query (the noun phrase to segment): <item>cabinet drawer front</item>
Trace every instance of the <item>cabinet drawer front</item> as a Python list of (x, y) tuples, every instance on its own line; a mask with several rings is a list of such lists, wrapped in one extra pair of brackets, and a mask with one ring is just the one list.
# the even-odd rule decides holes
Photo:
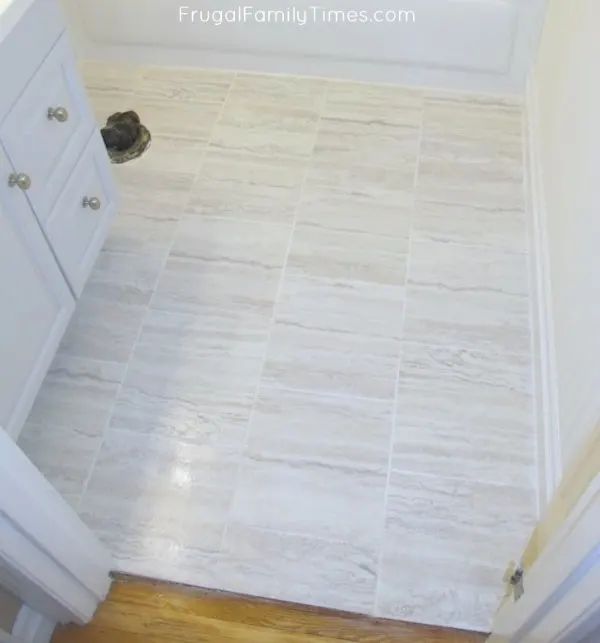
[(112, 219), (116, 212), (116, 189), (106, 149), (99, 133), (95, 132), (78, 164), (70, 177), (51, 214), (44, 225), (48, 239), (68, 280), (75, 293), (79, 295), (104, 242)]
[[(95, 126), (94, 119), (78, 75), (68, 38), (64, 34), (46, 59), (17, 101), (2, 124), (0, 137), (16, 172), (23, 172), (31, 177), (31, 186), (26, 193), (39, 220), (42, 224), (49, 214), (71, 170)], [(48, 109), (63, 108), (50, 119)]]

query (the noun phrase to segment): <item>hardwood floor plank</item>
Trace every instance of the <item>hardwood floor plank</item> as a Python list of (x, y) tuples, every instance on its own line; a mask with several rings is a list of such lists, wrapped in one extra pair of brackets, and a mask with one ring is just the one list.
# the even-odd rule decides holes
[(487, 638), (484, 634), (372, 618), (322, 609), (148, 581), (118, 579), (113, 585), (108, 599), (99, 609), (92, 623), (85, 627), (69, 626), (57, 629), (52, 643), (199, 643), (344, 643), (481, 643)]

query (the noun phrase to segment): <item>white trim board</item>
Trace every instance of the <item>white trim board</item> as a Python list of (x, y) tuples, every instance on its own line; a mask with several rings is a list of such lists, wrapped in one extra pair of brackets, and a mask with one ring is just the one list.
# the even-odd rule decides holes
[(562, 476), (562, 462), (559, 421), (557, 369), (556, 362), (551, 287), (550, 260), (547, 233), (546, 208), (540, 151), (538, 98), (535, 80), (532, 75), (528, 80), (526, 89), (524, 135), (526, 203), (529, 231), (529, 255), (534, 395), (534, 415), (537, 445), (538, 489), (538, 506), (540, 513), (546, 507), (559, 483)]
[(597, 474), (539, 557), (525, 574), (525, 592), (518, 601), (508, 600), (503, 603), (495, 617), (492, 641), (511, 643), (539, 642), (550, 643), (576, 640), (567, 636), (591, 617), (600, 603), (600, 544), (597, 527), (600, 514), (600, 474)]
[[(107, 595), (111, 581), (109, 574), (113, 564), (109, 553), (72, 509), (27, 458), (4, 430), (0, 428), (0, 583), (27, 605), (52, 622), (69, 622), (86, 623), (91, 619), (97, 607)], [(22, 612), (21, 621), (28, 613)]]
[(24, 643), (50, 643), (52, 635), (56, 626), (55, 622), (32, 609), (26, 605), (24, 605), (17, 616), (12, 632), (15, 640)]
[[(151, 7), (143, 0), (93, 2), (89, 0), (63, 0), (82, 58), (156, 65), (185, 66), (324, 77), (373, 82), (519, 95), (523, 92), (525, 79), (539, 36), (546, 0), (406, 0), (401, 9), (415, 11), (415, 21), (408, 24), (327, 24), (310, 22), (303, 27), (284, 22), (266, 25), (252, 22), (215, 26), (180, 20), (176, 3), (154, 3)], [(204, 12), (237, 7), (233, 0), (206, 0), (201, 7)], [(347, 0), (346, 9), (366, 10), (359, 0)], [(332, 0), (326, 0), (319, 8), (337, 10), (341, 7)], [(300, 11), (312, 6), (308, 0), (299, 0), (294, 6)], [(275, 5), (264, 0), (255, 9), (272, 9)], [(138, 26), (134, 31), (129, 27), (134, 20)]]
[(220, 50), (187, 49), (183, 48), (112, 44), (88, 42), (79, 45), (78, 52), (80, 58), (109, 62), (126, 62), (131, 64), (199, 68), (334, 79), (373, 83), (449, 89), (459, 91), (482, 92), (501, 95), (518, 96), (522, 90), (517, 79), (507, 73), (488, 73), (432, 66), (379, 61), (375, 62), (361, 59), (347, 60), (331, 57), (296, 56), (248, 51), (236, 52)]

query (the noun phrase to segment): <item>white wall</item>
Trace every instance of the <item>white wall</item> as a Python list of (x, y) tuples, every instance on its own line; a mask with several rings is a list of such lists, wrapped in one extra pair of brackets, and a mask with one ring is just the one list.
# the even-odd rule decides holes
[[(195, 65), (355, 78), (370, 81), (424, 84), (501, 92), (521, 92), (537, 42), (545, 0), (354, 0), (297, 1), (283, 4), (275, 0), (262, 0), (252, 3), (233, 0), (102, 0), (62, 0), (71, 15), (79, 20), (87, 39), (84, 55), (94, 58), (128, 59), (159, 64)], [(267, 9), (294, 5), (299, 8), (315, 6), (335, 8), (376, 9), (399, 8), (416, 11), (416, 24), (320, 24), (301, 27), (293, 25), (231, 24), (218, 27), (179, 22), (179, 5), (208, 9), (236, 7), (245, 4)]]
[(597, 77), (600, 64), (600, 2), (596, 0), (551, 0), (533, 78), (533, 88), (537, 95), (537, 130), (546, 212), (554, 338), (558, 387), (559, 429), (563, 466), (567, 466), (600, 417), (600, 84)]

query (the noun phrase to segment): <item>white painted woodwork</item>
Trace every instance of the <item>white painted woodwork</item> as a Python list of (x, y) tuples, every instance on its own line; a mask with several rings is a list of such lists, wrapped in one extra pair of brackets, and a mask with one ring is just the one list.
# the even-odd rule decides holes
[[(85, 95), (83, 86), (79, 79), (67, 37), (63, 36), (48, 56), (18, 99), (0, 127), (0, 138), (16, 170), (27, 173), (31, 178), (32, 183), (27, 195), (38, 218), (42, 224), (46, 221), (68, 176), (78, 159), (84, 146), (95, 127), (95, 121)], [(62, 107), (68, 111), (68, 118), (64, 123), (48, 117), (48, 109)]]
[[(103, 244), (109, 224), (116, 212), (117, 206), (113, 180), (106, 158), (106, 150), (100, 134), (95, 131), (77, 166), (73, 171), (64, 189), (53, 210), (44, 225), (50, 243), (75, 293), (80, 294)], [(101, 206), (97, 211), (83, 205), (84, 197), (100, 199)]]
[[(13, 0), (0, 6), (0, 133), (0, 298), (2, 309), (0, 320), (0, 422), (16, 440), (75, 306), (73, 295), (79, 296), (101, 248), (116, 210), (116, 191), (108, 157), (89, 106), (65, 29), (66, 24), (57, 0)], [(32, 180), (29, 188), (10, 187), (8, 181), (11, 173), (24, 173)], [(66, 108), (69, 117), (64, 122), (48, 118), (48, 108)], [(101, 198), (102, 207), (96, 211), (82, 206), (84, 196)]]
[(530, 569), (526, 571), (524, 582), (525, 592), (518, 601), (509, 599), (502, 605), (495, 619), (491, 641), (507, 643), (542, 643), (561, 640), (567, 641), (576, 639), (560, 637), (581, 624), (582, 620), (597, 612), (600, 607), (600, 540), (597, 527), (600, 522), (600, 473), (590, 485)]
[(548, 238), (548, 226), (542, 172), (537, 96), (530, 81), (527, 88), (524, 130), (526, 200), (530, 260), (529, 265), (530, 270), (532, 343), (535, 423), (537, 451), (538, 497), (538, 514), (547, 506), (561, 479), (563, 467), (560, 441), (554, 324)]
[(23, 15), (29, 8), (34, 1), (35, 0), (0, 0), (0, 43), (8, 35), (11, 33), (14, 27), (21, 19)]
[(600, 61), (600, 42), (596, 28), (600, 19), (600, 4), (595, 0), (551, 0), (537, 60), (530, 80), (527, 104), (530, 128), (534, 133), (529, 146), (534, 160), (532, 173), (537, 177), (537, 210), (545, 223), (546, 283), (546, 316), (551, 327), (547, 338), (549, 361), (548, 379), (555, 392), (554, 420), (547, 433), (557, 446), (559, 465), (567, 467), (600, 418), (600, 278), (600, 254), (599, 249), (600, 227), (598, 186), (600, 181), (600, 87), (593, 81), (594, 71)]
[(35, 611), (56, 622), (76, 621), (80, 623), (87, 622), (92, 616), (98, 604), (106, 597), (110, 584), (109, 572), (113, 563), (108, 553), (73, 510), (27, 458), (4, 430), (0, 429), (0, 582)]
[(13, 637), (16, 639), (15, 643), (50, 643), (56, 624), (53, 620), (34, 610), (27, 605), (24, 605), (17, 616), (12, 632)]
[(50, 363), (74, 308), (74, 300), (40, 228), (21, 190), (8, 187), (7, 178), (12, 169), (6, 156), (0, 147), (0, 302), (0, 422), (12, 435), (16, 435), (31, 408), (35, 395)]
[(8, 0), (9, 6), (0, 16), (0, 77), (2, 81), (2, 90), (0, 94), (0, 123), (47, 55), (65, 28), (64, 16), (56, 0)]
[[(208, 0), (202, 3), (159, 0), (149, 3), (144, 0), (105, 0), (101, 3), (90, 0), (62, 0), (78, 33), (83, 55), (90, 58), (129, 59), (140, 63), (190, 65), (349, 78), (375, 82), (407, 83), (503, 92), (522, 92), (541, 26), (545, 0), (405, 0), (400, 3), (365, 3), (360, 0), (348, 0), (342, 4), (345, 9), (369, 10), (393, 8), (416, 11), (415, 24), (322, 24), (258, 24), (254, 22), (213, 26), (179, 21), (179, 7), (187, 5), (190, 9), (225, 10), (240, 6), (233, 0)], [(263, 1), (251, 5), (257, 9), (282, 9), (281, 4)], [(316, 4), (310, 0), (300, 0), (292, 4), (300, 11)], [(342, 5), (329, 0), (317, 5), (325, 9), (340, 9)]]

